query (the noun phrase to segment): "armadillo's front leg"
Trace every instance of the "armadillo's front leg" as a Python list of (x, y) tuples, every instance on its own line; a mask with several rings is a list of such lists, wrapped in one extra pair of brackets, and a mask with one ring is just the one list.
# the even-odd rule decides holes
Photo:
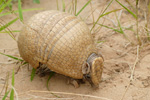
[(67, 82), (67, 84), (71, 84), (72, 85), (76, 88), (78, 88), (79, 87), (81, 83), (85, 83), (85, 81), (81, 79), (77, 79), (69, 78)]

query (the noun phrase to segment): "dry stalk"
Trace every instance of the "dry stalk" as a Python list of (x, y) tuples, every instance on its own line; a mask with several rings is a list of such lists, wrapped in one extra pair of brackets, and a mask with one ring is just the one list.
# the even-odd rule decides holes
[[(29, 93), (33, 92), (34, 93), (48, 93), (53, 94), (51, 93), (56, 94), (70, 95), (79, 96), (84, 97), (88, 97), (97, 99), (106, 100), (112, 100), (114, 99), (110, 99), (103, 97), (96, 96), (90, 95), (81, 94), (71, 93), (63, 92), (49, 91), (42, 91), (34, 90), (30, 90), (25, 93), (27, 93), (31, 92)], [(18, 95), (23, 95), (24, 93), (20, 94)]]
[(119, 100), (123, 100), (131, 84), (133, 80), (133, 76), (135, 71), (135, 68), (137, 64), (139, 61), (139, 44), (137, 47), (137, 54), (136, 59), (134, 63), (133, 67), (131, 71), (130, 82), (127, 87), (121, 99)]
[(8, 84), (9, 77), (9, 73), (7, 73), (5, 80), (5, 82), (1, 91), (0, 94), (1, 95), (5, 87), (5, 94), (7, 92)]
[(133, 81), (133, 77), (135, 70), (135, 68), (139, 60), (139, 44), (137, 47), (137, 54), (136, 59), (133, 66), (130, 78), (131, 83)]
[(0, 64), (12, 64), (16, 62), (14, 62), (0, 62)]
[(94, 25), (95, 21), (95, 20), (93, 12), (93, 7), (91, 2), (90, 1), (91, 12), (93, 23)]
[(49, 99), (60, 100), (64, 100), (75, 99), (73, 98), (50, 98), (38, 96), (29, 94), (27, 95), (31, 96), (35, 98), (42, 99), (51, 100)]
[(121, 99), (119, 100), (123, 100), (124, 99), (125, 95), (129, 88), (131, 84), (132, 83), (129, 83)]

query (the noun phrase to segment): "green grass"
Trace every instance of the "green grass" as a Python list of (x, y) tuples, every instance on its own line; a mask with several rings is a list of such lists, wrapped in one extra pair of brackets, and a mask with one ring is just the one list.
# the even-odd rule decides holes
[(22, 61), (24, 60), (18, 58), (11, 55), (8, 55), (0, 52), (0, 54), (6, 56), (15, 60)]
[(105, 25), (97, 23), (97, 24), (101, 26), (112, 30), (117, 32), (121, 34), (123, 34), (122, 31), (121, 31), (118, 29), (116, 29), (112, 27)]
[(136, 15), (130, 10), (117, 0), (114, 0), (119, 4), (127, 11), (135, 18), (137, 19), (137, 15)]
[(3, 100), (5, 100), (8, 95), (10, 91), (7, 91), (2, 99)]
[(40, 4), (40, 0), (33, 0), (33, 4), (34, 3)]
[[(11, 11), (3, 13), (0, 14), (0, 17), (3, 16), (9, 15), (16, 14), (20, 11), (18, 10), (14, 10), (16, 11)], [(22, 12), (26, 12), (38, 10), (43, 10), (43, 8), (31, 8), (29, 9), (22, 9)]]
[[(10, 31), (1, 31), (0, 33), (8, 33), (9, 35)], [(11, 30), (12, 33), (16, 32), (20, 32), (20, 30)]]
[[(14, 94), (14, 88), (15, 82), (15, 78), (14, 74), (15, 76), (14, 70), (13, 68), (12, 75), (11, 80), (12, 78), (11, 82), (11, 86), (12, 86), (11, 90), (8, 90), (7, 92), (7, 86), (6, 88), (5, 92), (6, 91), (2, 99), (2, 100), (6, 100), (7, 96), (8, 98), (9, 92), (10, 94), (9, 100), (15, 100), (14, 97), (15, 99)], [(8, 75), (9, 77), (9, 74)], [(6, 78), (6, 80), (7, 80), (7, 79)]]
[[(10, 100), (14, 100), (14, 89), (12, 87), (10, 95)], [(13, 69), (12, 76), (12, 81), (11, 85), (14, 87), (15, 81), (14, 75), (14, 71)]]
[[(93, 25), (90, 31), (92, 32), (92, 30), (94, 29), (95, 25), (97, 24), (101, 17), (102, 17), (111, 13), (111, 12), (115, 12), (115, 11), (107, 12), (107, 13), (104, 12), (109, 8), (110, 5), (112, 4), (113, 0), (111, 0), (109, 4), (106, 6), (106, 8), (103, 10), (102, 14), (100, 14), (100, 16), (97, 18), (96, 22)], [(104, 13), (105, 13), (105, 14)]]
[[(3, 29), (4, 30), (10, 26), (10, 25), (14, 23), (19, 19), (17, 18), (14, 19), (6, 24), (0, 27), (0, 33)], [(12, 38), (12, 39), (16, 40), (11, 31), (8, 31), (8, 33)]]
[(150, 1), (148, 5), (147, 3), (148, 7), (146, 8), (148, 8), (147, 17), (147, 21), (145, 27), (147, 28), (145, 29), (147, 33), (147, 38), (149, 42), (150, 40), (150, 32), (148, 31), (148, 27), (150, 24), (149, 25), (150, 19), (149, 20), (150, 17)]
[(63, 12), (65, 12), (66, 6), (65, 5), (65, 1), (63, 0), (62, 1)]
[(12, 1), (13, 0), (9, 0), (6, 2), (3, 0), (1, 0), (0, 4), (2, 5), (0, 8), (0, 14)]
[(58, 11), (59, 9), (59, 5), (58, 0), (56, 0), (57, 8)]
[(55, 73), (56, 72), (50, 72), (49, 79), (48, 77), (47, 84), (47, 89), (50, 90), (49, 87), (49, 82), (52, 77)]
[[(120, 20), (119, 20), (117, 15), (116, 12), (122, 10), (122, 9), (126, 11), (131, 15), (132, 15), (134, 19), (136, 22), (136, 28), (130, 30), (135, 33), (136, 33), (136, 36), (139, 43), (137, 44), (142, 45), (141, 39), (139, 33), (139, 25), (138, 6), (139, 0), (136, 0), (136, 5), (134, 6), (129, 2), (128, 2), (135, 11), (136, 9), (136, 12), (132, 11), (131, 9), (127, 7), (122, 3), (121, 4), (121, 0), (110, 0), (110, 1), (106, 6), (102, 12), (103, 13), (100, 13), (97, 19), (94, 19), (94, 17), (92, 14), (93, 19), (92, 26), (90, 30), (92, 32), (94, 31), (96, 26), (104, 27), (108, 29), (110, 29), (121, 35), (122, 35), (130, 42), (135, 41), (129, 39), (131, 38), (126, 36), (126, 32), (127, 28), (123, 27), (123, 26)], [(16, 32), (20, 32), (20, 30), (11, 30), (9, 31), (5, 29), (7, 29), (19, 19), (23, 23), (24, 18), (23, 17), (23, 12), (37, 10), (41, 10), (41, 8), (40, 8), (22, 9), (21, 2), (21, 0), (18, 0), (18, 10), (13, 11), (11, 5), (12, 0), (5, 0), (8, 2), (3, 2), (3, 0), (1, 0), (0, 3), (4, 5), (0, 6), (0, 17), (2, 16), (13, 15), (13, 14), (17, 15), (16, 18), (15, 18), (9, 22), (4, 24), (1, 22), (2, 25), (0, 27), (0, 33), (8, 33), (15, 41), (15, 37), (10, 33)], [(67, 10), (67, 2), (64, 1), (66, 0), (59, 1), (61, 0), (56, 0), (57, 11), (58, 10), (60, 10), (59, 3), (60, 1), (62, 4), (62, 11), (65, 12), (69, 12), (74, 14), (75, 16), (80, 17), (81, 17), (80, 14), (91, 4), (92, 0), (88, 0), (81, 8), (82, 9), (77, 10), (78, 6), (78, 0), (72, 0), (70, 6), (69, 4), (69, 9)], [(110, 26), (103, 23), (102, 24), (99, 22), (101, 18), (110, 14), (113, 13), (114, 13), (116, 18), (115, 21), (116, 21), (118, 26), (112, 27), (114, 26), (110, 27)], [(7, 90), (2, 99), (3, 100), (5, 100), (9, 94), (10, 92), (10, 100), (14, 100), (14, 89), (12, 89), (8, 91)], [(118, 3), (121, 8), (119, 9), (110, 10), (109, 8), (112, 4), (114, 2)], [(10, 55), (5, 54), (0, 52), (0, 54), (11, 58), (17, 60), (21, 62), (24, 60)], [(46, 84), (48, 90), (50, 90), (48, 85), (50, 81), (50, 80), (54, 74), (54, 72), (50, 73), (50, 74)], [(149, 23), (148, 23), (144, 26), (146, 27), (145, 29), (147, 32), (147, 38), (150, 42), (150, 34), (148, 31), (148, 29)], [(32, 82), (35, 76), (36, 69), (33, 68), (31, 73), (31, 77), (30, 78)], [(15, 80), (14, 75), (14, 71), (13, 69), (12, 77), (12, 81), (11, 85), (14, 87)], [(150, 2), (148, 5), (148, 17), (146, 18), (149, 18), (150, 14)], [(34, 3), (40, 4), (40, 1), (38, 0), (33, 0)], [(10, 11), (6, 12), (3, 12), (7, 7), (10, 8)], [(103, 40), (105, 41), (99, 41), (96, 43), (104, 43), (107, 41)], [(26, 62), (21, 65), (27, 64)], [(149, 22), (149, 19), (147, 19), (147, 23), (148, 21)], [(91, 8), (92, 10), (92, 7)]]
[[(91, 1), (92, 0), (90, 0), (78, 11), (79, 12), (75, 15), (78, 16), (85, 8), (86, 6), (87, 8), (87, 4), (88, 6)], [(76, 4), (77, 5), (76, 3), (75, 8), (76, 8)], [(76, 9), (75, 10), (76, 13)], [(77, 1), (76, 2), (77, 4)]]
[[(137, 16), (136, 21), (136, 26), (137, 32), (136, 30), (137, 39), (139, 43), (139, 45), (143, 45), (142, 44), (139, 34), (139, 23), (138, 19), (139, 19)], [(136, 0), (136, 15), (138, 16), (138, 4), (139, 0)]]
[(77, 9), (77, 0), (75, 0), (74, 9), (74, 15), (76, 15)]
[(21, 0), (18, 0), (18, 4), (19, 16), (21, 22), (23, 22), (23, 17), (21, 5)]
[(6, 24), (0, 27), (0, 31), (4, 30), (5, 29), (12, 24), (18, 20), (18, 18), (16, 18)]
[(120, 32), (121, 34), (125, 34), (123, 30), (120, 22), (116, 13), (115, 14), (118, 24), (118, 28), (119, 26)]
[(33, 81), (35, 75), (36, 69), (34, 68), (32, 68), (31, 77), (31, 81)]

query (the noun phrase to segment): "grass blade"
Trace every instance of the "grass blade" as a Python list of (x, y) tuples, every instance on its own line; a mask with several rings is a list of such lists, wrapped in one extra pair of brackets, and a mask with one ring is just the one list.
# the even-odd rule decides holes
[(0, 0), (0, 5), (2, 5), (3, 1), (4, 0)]
[[(1, 30), (2, 32), (2, 30), (6, 31), (6, 27), (8, 31), (7, 31), (10, 36), (16, 41), (15, 37), (12, 32), (8, 27), (10, 24), (15, 23), (10, 21), (9, 23), (5, 24), (3, 24), (1, 21), (0, 24), (4, 25), (0, 27), (2, 28), (0, 28)], [(14, 20), (15, 22), (15, 19)], [(2, 21), (3, 21), (3, 20), (2, 19)], [(0, 32), (0, 33), (1, 33), (1, 32)]]
[(9, 91), (7, 91), (2, 99), (3, 100), (5, 100), (9, 93)]
[(62, 0), (63, 8), (63, 12), (65, 12), (65, 4), (64, 0)]
[(123, 34), (120, 30), (116, 29), (113, 28), (102, 24), (97, 24), (103, 27), (107, 28), (120, 33)]
[(15, 37), (13, 36), (12, 31), (8, 31), (8, 34), (16, 41)]
[[(98, 18), (96, 21), (93, 25), (90, 31), (92, 31), (97, 23), (98, 23), (99, 19), (104, 16), (103, 16), (108, 15), (106, 14), (104, 15), (104, 13), (108, 8), (111, 4), (113, 2), (113, 0), (110, 1), (110, 2), (102, 13)], [(111, 13), (111, 12), (110, 12)], [(108, 14), (109, 14), (109, 13)]]
[(8, 57), (19, 61), (23, 61), (23, 60), (16, 57), (10, 55), (6, 55), (6, 54), (0, 52), (0, 54)]
[(0, 31), (4, 30), (6, 28), (18, 20), (18, 18), (16, 18), (14, 19), (8, 23), (4, 25), (1, 27), (0, 26)]
[(124, 32), (122, 28), (119, 20), (117, 15), (116, 14), (115, 12), (116, 18), (118, 23), (119, 29), (120, 27), (120, 31), (123, 35), (124, 33)]
[(31, 74), (31, 82), (33, 80), (35, 75), (36, 69), (33, 68)]
[[(47, 89), (50, 91), (48, 84), (50, 80), (55, 73), (56, 72), (51, 71), (49, 77), (47, 81)], [(58, 98), (60, 98), (60, 96), (54, 94), (54, 93), (50, 93), (53, 95)]]
[[(20, 30), (12, 30), (11, 32), (20, 32)], [(1, 33), (8, 33), (11, 31), (2, 31), (4, 32), (0, 32)]]
[[(10, 100), (14, 100), (14, 89), (12, 87), (10, 95)], [(14, 88), (14, 79), (15, 81), (14, 76), (14, 71), (13, 69), (12, 76), (12, 85)]]
[(75, 5), (74, 5), (75, 7), (74, 11), (74, 15), (76, 15), (77, 5), (77, 0), (75, 0)]
[(33, 3), (35, 3), (39, 4), (41, 2), (38, 0), (33, 0)]
[(59, 10), (59, 5), (58, 0), (56, 0), (57, 6), (57, 10)]
[(50, 90), (48, 84), (50, 80), (55, 73), (56, 72), (50, 72), (49, 79), (48, 77), (47, 84), (47, 89)]
[(130, 10), (122, 4), (117, 0), (114, 0), (118, 3), (125, 9), (135, 18), (137, 19), (137, 16)]
[(105, 13), (100, 16), (100, 18), (113, 12), (115, 12), (120, 10), (122, 9), (116, 9)]
[(130, 0), (131, 1), (128, 0), (124, 0), (133, 8), (131, 9), (135, 10), (135, 8), (130, 2), (130, 1), (133, 2)]
[(21, 0), (18, 0), (18, 8), (20, 21), (23, 22), (23, 17), (21, 5)]
[(102, 14), (106, 11), (113, 1), (114, 0), (111, 0), (109, 4), (107, 6), (102, 13)]
[[(42, 10), (44, 8), (32, 8), (30, 9), (22, 9), (22, 12), (33, 11), (38, 10)], [(20, 11), (16, 10), (12, 12), (8, 12), (6, 13), (0, 14), (0, 18), (2, 16), (9, 15), (13, 13), (18, 13)]]
[(137, 14), (136, 23), (136, 33), (138, 41), (140, 46), (142, 45), (141, 39), (139, 33), (139, 23), (138, 18), (139, 20), (138, 15), (138, 1), (140, 0), (136, 0), (136, 16)]
[(105, 41), (99, 41), (96, 43), (103, 43), (107, 41)]
[(91, 1), (92, 0), (89, 0), (79, 11), (76, 15), (77, 17), (84, 9)]
[(150, 42), (150, 32), (149, 34), (148, 29), (150, 18), (149, 20), (150, 14), (150, 3), (149, 1), (148, 8), (147, 21), (146, 26), (146, 30), (148, 39)]
[[(2, 12), (4, 8), (10, 4), (12, 0), (8, 0), (7, 2), (3, 4), (0, 8), (0, 14)], [(2, 1), (3, 1), (4, 0), (2, 0)]]
[(97, 21), (96, 21), (91, 29), (91, 32), (92, 30), (98, 22), (100, 18), (109, 14), (113, 12), (115, 12), (120, 10), (122, 9), (117, 9), (110, 11), (100, 15)]

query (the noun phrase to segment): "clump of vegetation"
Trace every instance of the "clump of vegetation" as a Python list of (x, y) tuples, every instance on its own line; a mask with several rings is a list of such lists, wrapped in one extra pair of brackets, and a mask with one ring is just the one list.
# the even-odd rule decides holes
[[(138, 61), (139, 61), (138, 56), (139, 51), (146, 46), (149, 45), (150, 39), (150, 33), (149, 29), (150, 25), (149, 26), (150, 19), (149, 21), (150, 15), (150, 2), (146, 2), (146, 6), (147, 10), (145, 16), (146, 23), (145, 24), (144, 28), (143, 28), (146, 35), (145, 34), (143, 39), (143, 34), (140, 34), (139, 29), (139, 0), (136, 0), (135, 5), (131, 5), (133, 4), (128, 0), (124, 0), (131, 6), (127, 7), (118, 0), (110, 0), (106, 7), (101, 12), (96, 20), (94, 17), (94, 15), (92, 11), (91, 15), (93, 19), (91, 30), (90, 28), (91, 33), (94, 33), (99, 31), (101, 27), (106, 27), (104, 28), (110, 29), (121, 35), (123, 35), (125, 39), (127, 39), (130, 44), (137, 47), (137, 58), (134, 65), (132, 69), (131, 78), (132, 79), (134, 72), (135, 67)], [(28, 11), (39, 10), (42, 8), (23, 9), (22, 10), (21, 4), (21, 0), (1, 0), (0, 3), (0, 16), (14, 15), (17, 17), (10, 21), (11, 22), (6, 23), (3, 21), (0, 22), (0, 34), (2, 33), (6, 33), (10, 35), (12, 38), (12, 39), (16, 41), (16, 39), (13, 33), (16, 32), (20, 32), (20, 30), (11, 30), (10, 31), (9, 26), (13, 24), (17, 21), (20, 20), (21, 23), (24, 24), (23, 13), (23, 12)], [(92, 0), (88, 0), (82, 8), (78, 11), (77, 10), (78, 5), (78, 0), (71, 0), (69, 4), (67, 4), (66, 5), (65, 0), (63, 0), (60, 2), (60, 0), (56, 0), (57, 8), (57, 10), (61, 10), (61, 8), (63, 12), (67, 12), (75, 15), (76, 16), (80, 17), (80, 15), (84, 9), (86, 9), (87, 6), (90, 6), (92, 10), (92, 6), (91, 4)], [(122, 27), (122, 25), (116, 13), (117, 12), (122, 10), (123, 10), (127, 11), (130, 15), (132, 15), (134, 19), (136, 22), (135, 27), (136, 25), (135, 29), (131, 29), (124, 27)], [(113, 27), (108, 26), (103, 23), (100, 23), (99, 20), (103, 17), (110, 14), (111, 13), (115, 13), (115, 15), (117, 22), (117, 26)], [(11, 90), (8, 90), (8, 81), (9, 73), (6, 78), (6, 79), (5, 93), (2, 100), (5, 100), (8, 96), (9, 92), (10, 94), (10, 100), (14, 100), (15, 96), (14, 98), (14, 72), (13, 70), (12, 77), (12, 84)], [(125, 31), (125, 30), (129, 30), (133, 32), (134, 32), (135, 36), (137, 40), (137, 43), (136, 43), (128, 37)], [(117, 2), (122, 8), (113, 10), (107, 12), (108, 8), (110, 7), (113, 2)], [(0, 53), (1, 54), (3, 55), (19, 61), (22, 62), (23, 62), (23, 60), (19, 58), (9, 55), (2, 53)], [(12, 8), (13, 4), (12, 2), (14, 1), (18, 2), (18, 10), (15, 10), (15, 12)], [(31, 81), (32, 81), (35, 75), (35, 69), (32, 69), (31, 77)], [(47, 87), (49, 90), (48, 83), (50, 79), (54, 74), (55, 73), (51, 73), (47, 82)], [(35, 3), (41, 4), (39, 0), (33, 0), (34, 4)], [(60, 3), (62, 4), (62, 8), (58, 7)], [(25, 62), (21, 65), (27, 64), (27, 62)], [(103, 41), (101, 41), (97, 43), (103, 43)], [(17, 99), (17, 94), (16, 97)]]

